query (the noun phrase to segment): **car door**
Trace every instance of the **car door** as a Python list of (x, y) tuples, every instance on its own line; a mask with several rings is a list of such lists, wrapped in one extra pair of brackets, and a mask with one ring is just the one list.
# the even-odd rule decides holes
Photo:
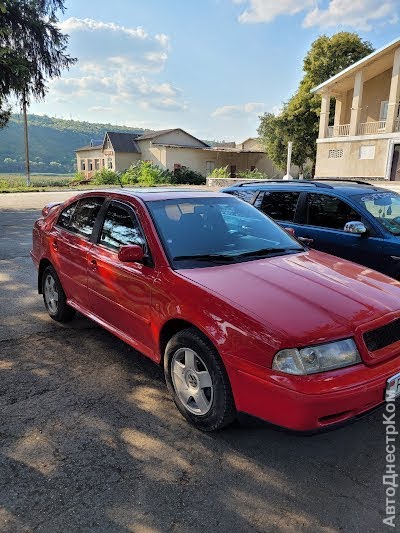
[[(155, 269), (150, 258), (150, 254), (145, 236), (137, 214), (129, 203), (118, 201), (111, 201), (106, 210), (103, 221), (99, 228), (97, 238), (90, 251), (88, 258), (88, 286), (90, 311), (103, 322), (121, 335), (129, 337), (130, 341), (141, 351), (147, 352), (154, 350), (150, 316), (151, 290), (156, 274)], [(124, 263), (119, 260), (118, 253), (120, 247), (128, 244), (138, 244), (144, 247), (147, 257), (144, 263)]]
[[(306, 195), (302, 217), (295, 228), (297, 236), (313, 239), (312, 247), (318, 250), (332, 254), (378, 270), (380, 269), (382, 260), (383, 242), (382, 236), (376, 232), (369, 222), (358, 209), (343, 199), (331, 194), (313, 192)], [(366, 234), (355, 234), (343, 231), (345, 224), (351, 221), (362, 221), (368, 229)]]
[(296, 232), (296, 215), (301, 194), (299, 191), (262, 191), (257, 197), (254, 202), (254, 206), (272, 218), (281, 225), (286, 228), (293, 228)]
[(52, 262), (59, 276), (67, 297), (87, 310), (88, 305), (87, 282), (87, 255), (92, 245), (91, 240), (93, 229), (99, 212), (104, 201), (104, 197), (86, 197), (66, 207), (60, 214), (49, 235), (49, 243)]

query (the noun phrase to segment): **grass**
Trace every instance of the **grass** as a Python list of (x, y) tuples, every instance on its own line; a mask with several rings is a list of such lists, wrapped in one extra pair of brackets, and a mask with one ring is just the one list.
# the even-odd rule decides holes
[[(26, 186), (26, 177), (20, 174), (16, 174), (0, 173), (0, 193), (31, 192), (38, 192), (62, 190), (70, 188), (74, 190), (88, 190), (100, 188), (118, 188), (118, 185), (99, 185), (93, 184), (76, 185), (73, 180), (74, 175), (40, 174), (31, 174), (31, 187)], [(195, 188), (199, 186), (185, 185), (165, 184), (155, 185), (163, 187)], [(145, 185), (136, 184), (134, 187), (140, 187)]]
[(18, 174), (0, 173), (0, 193), (9, 192), (22, 192), (27, 191), (31, 192), (64, 188), (70, 186), (74, 175), (41, 174), (31, 174), (31, 186), (26, 186), (26, 177), (22, 175)]

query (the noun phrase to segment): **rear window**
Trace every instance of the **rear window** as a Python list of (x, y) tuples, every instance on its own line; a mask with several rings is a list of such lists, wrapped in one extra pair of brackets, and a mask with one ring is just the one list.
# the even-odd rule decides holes
[(277, 191), (272, 192), (266, 191), (257, 198), (258, 205), (256, 207), (269, 216), (274, 219), (282, 221), (293, 222), (295, 215), (300, 194), (300, 192), (289, 191), (281, 192)]
[(243, 188), (244, 189), (240, 188), (241, 189), (235, 189), (227, 191), (226, 190), (227, 193), (235, 196), (249, 203), (251, 203), (256, 192), (257, 191), (249, 189)]

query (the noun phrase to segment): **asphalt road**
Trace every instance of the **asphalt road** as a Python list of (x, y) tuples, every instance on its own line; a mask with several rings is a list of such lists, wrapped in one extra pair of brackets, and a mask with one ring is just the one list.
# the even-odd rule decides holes
[(299, 436), (280, 431), (262, 422), (244, 421), (216, 434), (203, 434), (188, 426), (169, 399), (160, 368), (82, 316), (65, 327), (53, 322), (44, 311), (42, 299), (36, 292), (36, 275), (29, 256), (32, 223), (39, 214), (40, 206), (70, 193), (26, 193), (0, 195), (0, 531), (77, 532), (241, 532), (254, 531), (371, 532), (384, 531), (385, 497), (382, 481), (385, 457), (385, 438), (381, 412), (377, 412), (342, 429), (311, 437)]

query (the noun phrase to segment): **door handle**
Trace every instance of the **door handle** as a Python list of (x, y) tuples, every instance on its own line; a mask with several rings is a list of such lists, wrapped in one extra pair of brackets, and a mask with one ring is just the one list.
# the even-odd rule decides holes
[(95, 259), (91, 259), (89, 263), (89, 266), (92, 271), (96, 271), (97, 269), (97, 263)]
[(314, 242), (314, 239), (306, 237), (298, 237), (298, 240), (302, 243), (309, 246), (310, 245)]

